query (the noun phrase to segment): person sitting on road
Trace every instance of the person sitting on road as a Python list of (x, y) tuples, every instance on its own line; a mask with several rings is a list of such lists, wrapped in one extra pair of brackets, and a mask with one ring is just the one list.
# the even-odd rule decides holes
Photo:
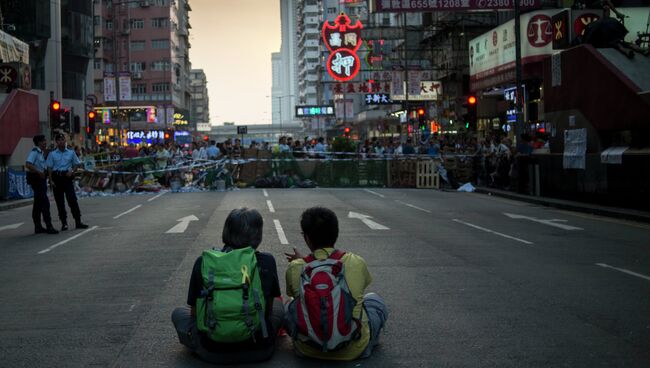
[(224, 246), (221, 250), (211, 249), (205, 250), (195, 261), (191, 276), (187, 301), (188, 307), (175, 308), (172, 315), (172, 321), (176, 329), (180, 342), (205, 361), (221, 364), (251, 363), (267, 360), (273, 355), (276, 335), (281, 325), (284, 313), (282, 302), (278, 299), (281, 295), (275, 259), (271, 254), (256, 251), (262, 240), (263, 228), (263, 218), (256, 209), (239, 208), (231, 211), (225, 222), (222, 234)]
[[(288, 309), (285, 319), (287, 332), (293, 337), (295, 350), (298, 355), (327, 360), (350, 360), (369, 357), (377, 344), (379, 336), (388, 316), (386, 304), (379, 295), (372, 293), (364, 294), (372, 279), (364, 259), (356, 254), (341, 251), (334, 248), (338, 235), (338, 221), (334, 212), (329, 209), (321, 207), (314, 207), (302, 212), (300, 224), (304, 239), (312, 254), (305, 257), (294, 248), (292, 254), (284, 253), (290, 262), (286, 272), (286, 289), (288, 296), (294, 298), (288, 305)], [(346, 316), (335, 321), (324, 316)], [(324, 298), (329, 302), (323, 303)]]

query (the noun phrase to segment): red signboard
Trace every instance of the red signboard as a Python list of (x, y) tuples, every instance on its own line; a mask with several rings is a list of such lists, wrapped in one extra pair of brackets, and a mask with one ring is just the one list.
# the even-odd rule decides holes
[(347, 81), (352, 79), (358, 74), (360, 67), (360, 60), (356, 53), (362, 43), (361, 34), (362, 24), (357, 20), (355, 24), (351, 24), (349, 17), (342, 12), (336, 19), (333, 25), (326, 21), (323, 26), (322, 31), (322, 37), (323, 41), (330, 53), (327, 62), (327, 69), (332, 78), (338, 81)]
[[(489, 10), (510, 10), (514, 9), (514, 0), (374, 0), (375, 7), (374, 11), (379, 12), (420, 12), (443, 11)], [(541, 0), (518, 0), (522, 9), (540, 8), (541, 4)]]

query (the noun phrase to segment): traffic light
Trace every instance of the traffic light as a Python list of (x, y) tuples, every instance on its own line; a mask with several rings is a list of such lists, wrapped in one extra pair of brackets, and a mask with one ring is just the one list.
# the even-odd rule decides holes
[(351, 130), (350, 127), (345, 127), (344, 130), (344, 137), (349, 137), (350, 135)]
[(166, 129), (164, 132), (164, 141), (165, 143), (169, 143), (173, 141), (173, 131), (170, 129)]
[(59, 129), (60, 125), (61, 117), (61, 103), (55, 100), (52, 100), (49, 107), (50, 119), (50, 128), (53, 129)]
[(427, 126), (427, 122), (426, 111), (424, 107), (420, 107), (416, 109), (418, 124), (418, 128), (423, 134), (426, 130)]
[(88, 122), (86, 132), (87, 132), (89, 136), (94, 135), (96, 123), (96, 115), (95, 111), (89, 111), (87, 115)]
[(59, 126), (58, 128), (68, 133), (72, 132), (71, 131), (71, 125), (70, 127), (71, 121), (71, 111), (67, 109), (61, 109), (60, 111)]
[(465, 117), (465, 128), (469, 130), (476, 130), (477, 126), (477, 99), (475, 95), (471, 95), (467, 97), (466, 102), (463, 106), (467, 108), (467, 113)]
[(203, 137), (203, 141), (207, 142), (209, 141), (209, 137), (208, 135), (204, 135)]

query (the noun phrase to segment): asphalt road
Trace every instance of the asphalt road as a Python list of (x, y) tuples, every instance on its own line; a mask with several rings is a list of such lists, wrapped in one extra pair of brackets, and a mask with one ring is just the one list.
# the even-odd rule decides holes
[[(391, 311), (381, 344), (370, 359), (346, 363), (324, 363), (295, 357), (287, 338), (282, 341), (272, 361), (254, 366), (267, 367), (650, 367), (650, 227), (642, 224), (555, 210), (478, 194), (417, 190), (381, 189), (309, 189), (273, 190), (249, 189), (240, 191), (86, 198), (80, 201), (84, 221), (92, 226), (86, 231), (72, 230), (56, 235), (33, 235), (29, 208), (0, 211), (0, 367), (208, 367), (181, 347), (170, 320), (171, 311), (185, 302), (192, 263), (204, 248), (219, 245), (223, 222), (231, 209), (244, 206), (260, 209), (265, 221), (263, 248), (276, 256), (283, 288), (286, 263), (281, 254), (295, 246), (306, 252), (299, 228), (299, 217), (303, 209), (317, 204), (329, 207), (339, 215), (340, 227), (338, 247), (364, 256), (374, 280), (369, 290), (383, 295)], [(183, 217), (196, 216), (184, 232), (168, 233)], [(276, 223), (287, 237), (283, 240)]]

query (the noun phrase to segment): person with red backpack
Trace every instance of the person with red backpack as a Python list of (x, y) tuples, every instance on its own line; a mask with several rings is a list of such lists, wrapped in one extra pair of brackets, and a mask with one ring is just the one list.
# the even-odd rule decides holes
[(388, 317), (388, 312), (385, 302), (379, 295), (372, 293), (363, 295), (372, 280), (364, 259), (356, 254), (339, 250), (334, 248), (339, 233), (337, 217), (333, 211), (322, 207), (312, 207), (303, 212), (300, 224), (304, 239), (311, 252), (307, 257), (302, 255), (294, 248), (294, 253), (285, 253), (290, 263), (286, 272), (286, 289), (288, 296), (294, 298), (288, 305), (285, 317), (285, 324), (287, 331), (294, 341), (294, 348), (298, 355), (327, 360), (350, 360), (369, 357), (378, 342), (379, 335)]
[(222, 234), (223, 249), (205, 249), (195, 262), (192, 272), (187, 301), (188, 307), (175, 308), (171, 317), (180, 342), (205, 361), (220, 364), (252, 363), (267, 360), (273, 355), (276, 336), (284, 316), (284, 307), (279, 299), (281, 295), (275, 259), (271, 254), (256, 251), (262, 240), (263, 228), (263, 218), (256, 209), (240, 208), (231, 211), (225, 222)]

